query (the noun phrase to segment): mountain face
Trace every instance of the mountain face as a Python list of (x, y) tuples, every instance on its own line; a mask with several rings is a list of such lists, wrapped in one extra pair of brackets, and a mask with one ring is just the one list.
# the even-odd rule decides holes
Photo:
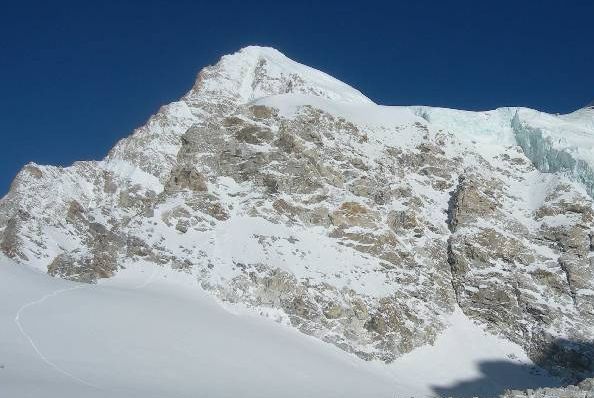
[(8, 193), (0, 202), (0, 250), (9, 258), (57, 277), (89, 283), (110, 277), (131, 264), (152, 264), (195, 276), (203, 288), (224, 301), (246, 305), (364, 359), (389, 361), (422, 345), (431, 344), (447, 325), (446, 318), (458, 308), (489, 331), (521, 345), (535, 362), (571, 380), (580, 380), (593, 372), (594, 311), (593, 214), (594, 176), (594, 110), (587, 108), (560, 117), (524, 108), (502, 108), (481, 113), (418, 106), (390, 107), (377, 105), (358, 91), (323, 73), (295, 62), (271, 48), (248, 47), (202, 70), (190, 91), (178, 101), (162, 107), (149, 121), (115, 146), (103, 160), (78, 162), (66, 168), (28, 164), (17, 175)]

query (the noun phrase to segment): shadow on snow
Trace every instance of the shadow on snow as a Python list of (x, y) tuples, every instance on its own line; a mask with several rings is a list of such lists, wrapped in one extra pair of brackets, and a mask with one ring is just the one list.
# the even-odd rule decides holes
[(550, 387), (559, 387), (577, 383), (588, 377), (594, 377), (594, 342), (580, 342), (558, 339), (551, 343), (537, 355), (532, 356), (535, 365), (522, 364), (512, 361), (485, 361), (477, 364), (482, 376), (474, 379), (463, 381), (451, 386), (431, 386), (437, 396), (444, 397), (469, 398), (473, 397), (490, 398), (502, 394), (508, 389), (516, 389), (520, 390)]

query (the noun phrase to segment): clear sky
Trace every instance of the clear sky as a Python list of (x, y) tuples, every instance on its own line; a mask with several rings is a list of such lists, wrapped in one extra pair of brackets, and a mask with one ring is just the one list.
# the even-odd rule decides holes
[(115, 142), (143, 123), (161, 105), (176, 99), (190, 88), (200, 67), (216, 62), (220, 56), (251, 44), (273, 46), (296, 60), (326, 72), (361, 90), (377, 103), (403, 105), (419, 104), (478, 110), (507, 106), (526, 106), (550, 112), (570, 112), (594, 99), (594, 0), (405, 1), (221, 1), (130, 1), (3, 1), (0, 13), (0, 131), (2, 152), (0, 158), (0, 195), (4, 194), (17, 171), (30, 160), (41, 164), (68, 165), (77, 160), (102, 158)]

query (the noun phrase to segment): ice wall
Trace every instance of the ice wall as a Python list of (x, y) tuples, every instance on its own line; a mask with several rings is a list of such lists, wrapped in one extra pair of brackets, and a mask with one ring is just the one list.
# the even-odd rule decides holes
[(541, 128), (532, 126), (521, 119), (519, 112), (517, 112), (511, 121), (511, 126), (515, 136), (517, 144), (522, 148), (525, 154), (539, 171), (548, 173), (561, 172), (565, 172), (572, 179), (582, 184), (590, 196), (594, 198), (594, 173), (592, 165), (588, 161), (583, 159), (580, 152), (580, 148), (576, 145), (572, 145), (567, 139), (571, 134), (559, 136), (551, 135)]

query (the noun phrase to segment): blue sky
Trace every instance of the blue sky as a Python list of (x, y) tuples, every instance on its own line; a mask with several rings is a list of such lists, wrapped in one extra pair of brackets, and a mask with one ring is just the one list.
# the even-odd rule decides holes
[(273, 46), (296, 60), (322, 70), (354, 86), (378, 103), (404, 105), (419, 104), (478, 110), (507, 106), (526, 106), (550, 112), (569, 112), (594, 100), (594, 0), (413, 1), (361, 2), (337, 1), (131, 1), (4, 1), (0, 18), (0, 110), (2, 149), (0, 164), (0, 195), (4, 194), (17, 171), (30, 160), (42, 164), (67, 165), (78, 159), (101, 159), (114, 143), (145, 121), (161, 105), (180, 97), (191, 85), (200, 67), (216, 62), (220, 56), (251, 44)]

